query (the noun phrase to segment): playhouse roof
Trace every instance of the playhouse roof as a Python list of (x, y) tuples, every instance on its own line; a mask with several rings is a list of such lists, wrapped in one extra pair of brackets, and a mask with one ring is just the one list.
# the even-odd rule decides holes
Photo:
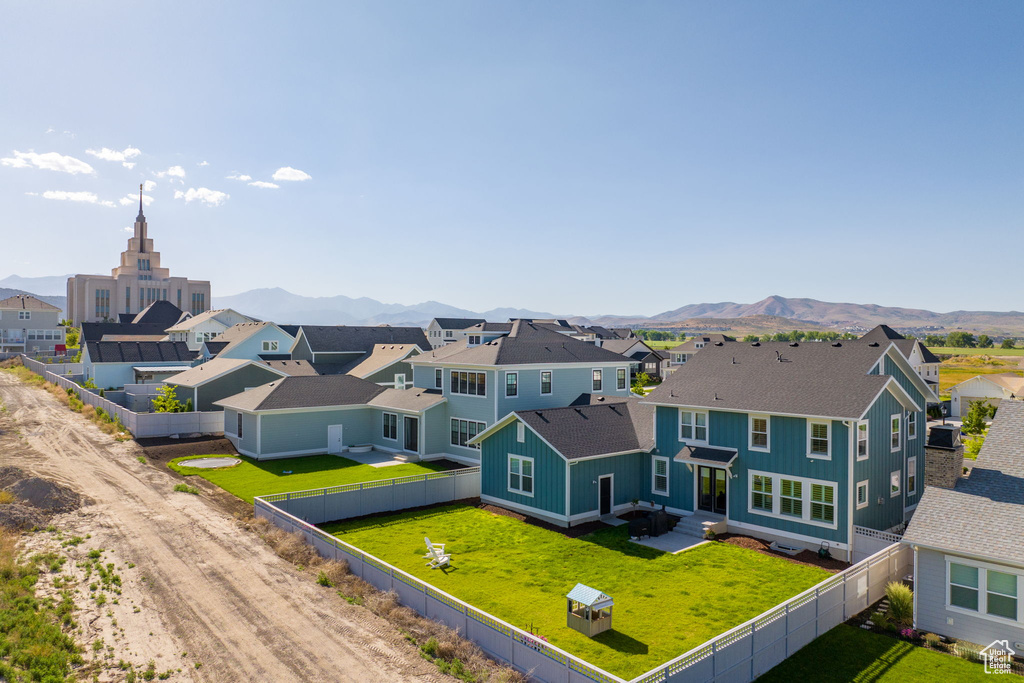
[(613, 599), (600, 591), (579, 583), (567, 594), (567, 598), (595, 609), (601, 609), (613, 606)]

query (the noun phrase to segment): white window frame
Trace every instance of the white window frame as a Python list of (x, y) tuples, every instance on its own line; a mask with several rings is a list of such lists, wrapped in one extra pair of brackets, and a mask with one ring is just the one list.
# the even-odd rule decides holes
[[(770, 452), (771, 446), (771, 425), (770, 416), (765, 414), (748, 414), (748, 450), (759, 452)], [(764, 431), (766, 446), (754, 446), (754, 419), (763, 419), (765, 422), (765, 431)]]
[(907, 497), (916, 495), (917, 492), (916, 487), (917, 475), (916, 464), (917, 458), (916, 456), (908, 458), (907, 462), (905, 487)]
[[(890, 416), (890, 440), (891, 452), (900, 452), (902, 445), (902, 415), (898, 414), (894, 414)], [(897, 444), (893, 445), (893, 438), (894, 436)], [(894, 425), (896, 426), (896, 431), (892, 430)]]
[[(775, 483), (773, 477), (760, 474), (754, 474), (749, 477), (749, 494), (748, 505), (750, 509), (769, 514), (774, 514), (776, 492), (774, 487)], [(771, 505), (770, 509), (753, 505), (755, 495), (767, 496)], [(754, 488), (755, 479), (759, 478), (767, 483), (767, 491), (763, 490), (759, 491)]]
[[(889, 482), (890, 488), (890, 497), (892, 498), (900, 496), (902, 489), (903, 472), (900, 470), (895, 470), (890, 473), (890, 478)], [(893, 482), (897, 482), (896, 490), (893, 490)]]
[(262, 340), (262, 348), (263, 352), (277, 352), (279, 349), (279, 344), (278, 340)]
[[(944, 556), (946, 567), (945, 580), (945, 606), (946, 610), (963, 614), (1003, 624), (1011, 624), (1019, 627), (1024, 620), (1024, 574), (1019, 569), (983, 562), (961, 557), (948, 555)], [(988, 598), (989, 592), (987, 582), (989, 571), (1017, 576), (1017, 618), (1013, 619), (988, 613)], [(951, 604), (951, 564), (957, 564), (978, 569), (978, 607), (977, 611)], [(1000, 595), (1005, 595), (994, 591), (990, 591)]]
[[(539, 376), (540, 380), (539, 385), (539, 389), (540, 395), (553, 395), (553, 371), (547, 370), (543, 370), (545, 371), (540, 371)], [(549, 376), (549, 382), (548, 380), (549, 391), (544, 393), (544, 375), (546, 372)]]
[[(651, 490), (654, 495), (668, 496), (670, 491), (670, 474), (671, 462), (668, 457), (658, 456), (652, 457), (651, 483), (653, 485)], [(657, 467), (659, 463), (664, 464), (665, 470), (664, 476), (665, 483), (664, 490), (659, 490), (656, 483), (659, 476), (662, 476), (657, 474)]]
[[(705, 410), (697, 410), (680, 408), (678, 416), (678, 440), (682, 442), (704, 445), (708, 445), (710, 440), (709, 423), (709, 413)], [(701, 439), (697, 438), (697, 430), (699, 427), (697, 417), (699, 415), (704, 415), (704, 423), (703, 427), (705, 434), (705, 438)], [(691, 437), (684, 437), (683, 430), (688, 425), (691, 429)], [(692, 422), (684, 424), (683, 419), (684, 414), (690, 414)]]
[[(870, 456), (870, 424), (867, 420), (857, 422), (856, 427), (856, 461), (862, 461), (868, 460)], [(861, 429), (863, 426), (863, 440), (865, 447), (863, 456), (860, 453), (861, 436), (862, 434)]]
[(517, 442), (521, 443), (525, 443), (525, 424), (520, 421), (517, 424)]
[(603, 392), (603, 369), (592, 369), (592, 392)]
[[(785, 520), (800, 524), (837, 530), (842, 510), (841, 491), (837, 482), (809, 478), (779, 473), (754, 470), (748, 470), (748, 484), (747, 511), (751, 514), (770, 517), (774, 519)], [(834, 519), (833, 523), (818, 521), (811, 519), (812, 485), (821, 485), (833, 488), (833, 495)], [(782, 487), (781, 483), (782, 479), (800, 482), (801, 486), (801, 513), (800, 517), (781, 513)], [(772, 479), (772, 502), (773, 508), (771, 512), (753, 507), (753, 483), (755, 475)]]
[[(397, 413), (383, 412), (382, 415), (382, 438), (391, 441), (398, 441), (398, 417)], [(388, 418), (393, 418), (393, 423), (391, 426), (393, 427), (394, 436), (388, 436), (389, 430)]]
[[(534, 459), (531, 457), (513, 454), (508, 454), (507, 475), (507, 484), (509, 492), (529, 497), (534, 497), (536, 489), (535, 484), (536, 477), (535, 476)], [(519, 488), (512, 487), (512, 464), (514, 460), (520, 462), (518, 475), (519, 477)], [(530, 469), (530, 473), (529, 477), (531, 486), (529, 493), (523, 490), (524, 469), (523, 464), (529, 462)]]
[(403, 373), (396, 373), (394, 377), (394, 387), (398, 389), (405, 389), (406, 385), (406, 375)]
[(31, 320), (31, 311), (26, 310), (18, 311), (18, 320)]
[(906, 439), (908, 441), (916, 439), (917, 435), (917, 413), (914, 411), (909, 411), (907, 417), (907, 434)]
[(616, 368), (616, 390), (625, 390), (628, 388), (629, 384), (628, 370), (625, 368)]
[[(519, 388), (518, 376), (518, 372), (505, 372), (505, 381), (504, 398), (515, 398), (519, 396), (518, 386)], [(511, 377), (515, 378), (514, 388), (515, 386), (515, 393), (511, 394), (508, 393), (509, 387), (509, 378)]]
[(471, 346), (481, 345), (481, 335), (468, 335), (468, 341), (467, 346)]
[[(870, 500), (869, 480), (864, 480), (856, 483), (855, 500), (856, 509), (863, 509), (869, 506)], [(864, 501), (862, 504), (859, 500), (859, 494), (862, 487), (864, 491)]]
[[(807, 457), (812, 459), (827, 460), (831, 460), (832, 454), (832, 426), (831, 421), (819, 420), (813, 420), (807, 419)], [(823, 454), (813, 452), (811, 446), (813, 438), (813, 429), (814, 425), (824, 425), (826, 429), (827, 452)]]

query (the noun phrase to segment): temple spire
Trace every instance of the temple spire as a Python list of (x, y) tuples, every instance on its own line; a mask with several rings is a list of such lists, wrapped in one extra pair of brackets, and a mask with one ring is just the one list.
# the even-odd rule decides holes
[(139, 213), (137, 217), (137, 222), (145, 222), (145, 217), (143, 211), (143, 184), (140, 184), (140, 202)]

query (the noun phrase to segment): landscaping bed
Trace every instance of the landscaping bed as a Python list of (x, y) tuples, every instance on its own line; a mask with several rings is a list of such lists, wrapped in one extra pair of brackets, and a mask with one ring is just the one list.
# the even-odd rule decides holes
[[(829, 577), (827, 571), (726, 543), (711, 543), (674, 555), (629, 542), (627, 527), (605, 527), (576, 538), (485, 506), (449, 505), (429, 509), (321, 525), (327, 532), (479, 608), (543, 638), (593, 664), (628, 679), (646, 671), (763, 612)], [(604, 592), (614, 598), (613, 629), (590, 639), (566, 627), (566, 594), (578, 581)], [(452, 557), (450, 570), (430, 570), (423, 559), (425, 535), (436, 543), (445, 543)]]

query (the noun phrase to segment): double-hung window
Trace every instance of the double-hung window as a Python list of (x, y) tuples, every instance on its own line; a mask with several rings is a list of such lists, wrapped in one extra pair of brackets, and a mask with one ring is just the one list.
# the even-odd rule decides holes
[(769, 451), (769, 417), (765, 415), (751, 415), (749, 418), (749, 447), (751, 450), (764, 451)]
[(542, 371), (540, 374), (540, 391), (541, 395), (548, 395), (552, 394), (552, 371)]
[(890, 473), (890, 497), (895, 497), (901, 494), (901, 484), (902, 474), (900, 470), (897, 470)]
[(901, 416), (897, 414), (891, 416), (890, 424), (891, 436), (891, 450), (894, 452), (899, 451), (901, 447)]
[(389, 413), (383, 413), (383, 438), (391, 440), (397, 440), (397, 414)]
[(707, 412), (684, 410), (680, 410), (680, 422), (679, 439), (682, 441), (693, 441), (707, 443), (708, 439), (708, 426), (707, 424), (708, 416)]
[(617, 390), (623, 390), (627, 388), (627, 384), (626, 369), (622, 368), (618, 368), (616, 371), (616, 386)]
[(753, 475), (751, 481), (751, 506), (753, 509), (765, 511), (770, 513), (773, 512), (773, 480), (770, 476), (758, 475)]
[(788, 516), (798, 517), (803, 518), (803, 482), (798, 480), (780, 479), (780, 514)]
[(472, 439), (479, 433), (486, 429), (486, 424), (481, 422), (471, 421), (455, 418), (451, 418), (451, 445), (479, 449), (479, 445), (472, 445), (467, 442)]
[(917, 416), (916, 412), (912, 411), (908, 413), (907, 424), (907, 439), (912, 440), (916, 438)]
[(652, 460), (652, 493), (662, 495), (668, 495), (669, 491), (669, 458), (656, 456)]
[(31, 320), (31, 311), (22, 310), (18, 312), (18, 320)]
[(866, 460), (869, 456), (869, 424), (866, 420), (857, 423), (857, 460)]
[(435, 371), (435, 388), (439, 389), (443, 389), (443, 370), (438, 367)]
[(808, 421), (808, 457), (822, 459), (830, 459), (830, 436), (831, 426), (830, 422), (818, 421)]
[(592, 372), (592, 389), (594, 392), (598, 392), (602, 391), (603, 381), (603, 370), (599, 369), (594, 369)]
[(481, 396), (486, 396), (486, 373), (459, 371), (452, 370), (451, 373), (450, 393), (455, 394), (461, 394)]
[(1001, 571), (985, 566), (979, 566), (958, 562), (948, 562), (948, 604), (952, 607), (975, 612), (992, 617), (1020, 621), (1019, 587), (1021, 577), (1017, 574)]
[(514, 372), (507, 372), (505, 376), (506, 382), (506, 397), (514, 397), (518, 395), (518, 373)]
[(241, 413), (237, 413), (236, 430), (236, 435), (240, 440), (243, 435), (243, 418)]
[(822, 484), (811, 484), (811, 501), (810, 516), (811, 520), (831, 524), (835, 522), (835, 510), (834, 487)]
[(906, 490), (908, 496), (915, 495), (916, 493), (916, 457), (912, 457), (907, 459)]
[(533, 459), (521, 456), (509, 455), (508, 486), (509, 491), (519, 493), (524, 495), (533, 496)]

